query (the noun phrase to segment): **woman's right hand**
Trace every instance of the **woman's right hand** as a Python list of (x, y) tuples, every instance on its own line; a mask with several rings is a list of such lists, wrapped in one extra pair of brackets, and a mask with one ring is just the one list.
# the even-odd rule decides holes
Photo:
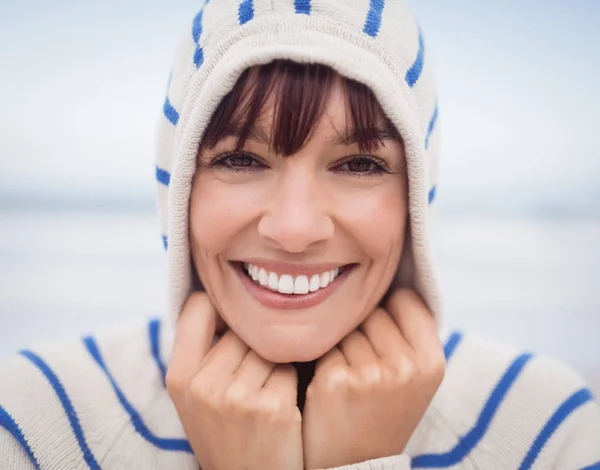
[(232, 331), (228, 330), (216, 344), (212, 346), (218, 316), (206, 293), (193, 293), (188, 300), (178, 320), (173, 353), (166, 379), (167, 387), (194, 453), (203, 470), (248, 468), (267, 469), (303, 469), (303, 459), (301, 415), (296, 403), (297, 393), (297, 376), (293, 365), (279, 365), (266, 361), (253, 351)]

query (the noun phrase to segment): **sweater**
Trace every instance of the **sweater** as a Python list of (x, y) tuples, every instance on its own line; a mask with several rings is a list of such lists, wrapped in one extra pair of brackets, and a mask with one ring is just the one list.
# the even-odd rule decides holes
[[(169, 322), (154, 318), (147, 324), (86, 337), (69, 342), (41, 344), (13, 356), (0, 367), (0, 469), (199, 469), (164, 383), (174, 334)], [(348, 470), (397, 470), (443, 468), (478, 469), (548, 469), (567, 470), (600, 468), (600, 408), (581, 378), (564, 364), (552, 359), (523, 352), (507, 346), (454, 332), (444, 337), (447, 372), (442, 384), (409, 442), (403, 455), (391, 456), (343, 467)]]
[[(42, 344), (20, 352), (0, 366), (0, 469), (188, 469), (199, 468), (164, 383), (178, 314), (194, 286), (189, 243), (189, 199), (199, 143), (215, 109), (246, 68), (279, 59), (328, 65), (344, 76), (369, 86), (402, 138), (407, 162), (410, 230), (394, 286), (411, 286), (422, 296), (441, 327), (442, 308), (427, 237), (436, 194), (440, 138), (438, 104), (431, 65), (421, 29), (402, 0), (210, 0), (203, 4), (184, 34), (174, 62), (160, 118), (157, 140), (156, 176), (162, 237), (168, 260), (170, 312), (168, 321), (155, 319), (145, 325), (89, 336), (69, 342)], [(455, 332), (444, 337), (448, 365), (445, 379), (402, 454), (346, 466), (354, 470), (427, 468), (544, 469), (600, 469), (600, 410), (580, 377), (561, 363)]]

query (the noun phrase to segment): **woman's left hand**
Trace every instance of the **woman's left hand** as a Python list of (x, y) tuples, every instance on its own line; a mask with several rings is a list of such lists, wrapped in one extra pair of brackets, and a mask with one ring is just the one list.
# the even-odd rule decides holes
[(308, 388), (303, 418), (303, 446), (305, 469), (331, 468), (394, 455), (401, 454), (429, 405), (442, 381), (445, 369), (445, 359), (434, 318), (416, 293), (406, 288), (393, 293), (386, 307), (387, 311), (377, 308), (359, 328), (344, 338), (338, 346), (319, 359), (313, 380)]

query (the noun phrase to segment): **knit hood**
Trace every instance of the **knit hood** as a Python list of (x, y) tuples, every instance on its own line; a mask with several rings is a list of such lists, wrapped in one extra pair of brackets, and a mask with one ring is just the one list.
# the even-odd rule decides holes
[(368, 86), (374, 93), (384, 112), (402, 136), (407, 161), (409, 202), (409, 231), (395, 285), (411, 286), (420, 293), (440, 324), (441, 306), (427, 238), (437, 179), (439, 145), (438, 112), (432, 65), (428, 59), (421, 30), (402, 0), (209, 0), (204, 3), (184, 34), (172, 70), (157, 136), (156, 175), (158, 186), (158, 204), (163, 241), (168, 257), (170, 314), (174, 323), (193, 287), (193, 268), (188, 237), (189, 203), (199, 144), (217, 106), (247, 68), (281, 59), (304, 63), (319, 63), (329, 66), (342, 75)]

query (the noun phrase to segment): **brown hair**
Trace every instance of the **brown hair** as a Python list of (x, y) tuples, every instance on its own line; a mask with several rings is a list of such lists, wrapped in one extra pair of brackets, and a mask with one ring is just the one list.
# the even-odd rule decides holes
[(240, 77), (232, 90), (224, 97), (213, 115), (202, 140), (202, 147), (210, 149), (214, 148), (219, 141), (229, 135), (238, 136), (236, 150), (241, 150), (250, 134), (254, 123), (260, 116), (267, 101), (271, 96), (274, 100), (274, 111), (270, 141), (270, 147), (277, 155), (288, 156), (294, 154), (307, 142), (321, 117), (334, 84), (339, 80), (345, 95), (348, 110), (347, 123), (361, 151), (371, 151), (379, 147), (383, 139), (378, 130), (382, 126), (378, 124), (383, 120), (386, 128), (393, 129), (394, 135), (400, 142), (400, 136), (395, 128), (385, 116), (379, 103), (370, 88), (358, 82), (342, 76), (328, 66), (317, 64), (301, 64), (286, 60), (277, 60), (268, 64), (247, 69)]

